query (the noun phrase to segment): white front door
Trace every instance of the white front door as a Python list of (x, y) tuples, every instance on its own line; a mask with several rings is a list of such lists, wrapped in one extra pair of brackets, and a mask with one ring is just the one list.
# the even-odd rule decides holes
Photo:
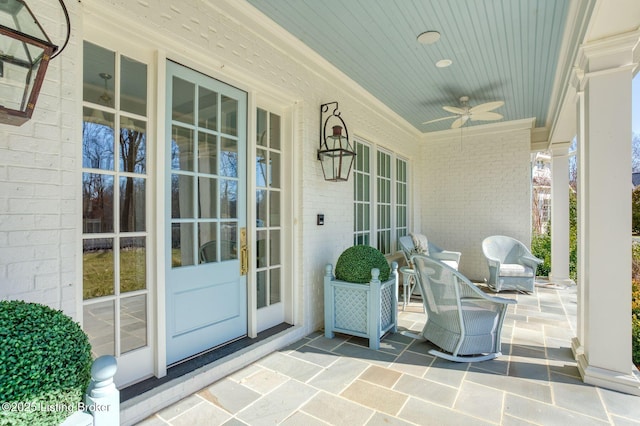
[(166, 157), (165, 202), (165, 226), (167, 365), (171, 364), (241, 337), (247, 335), (246, 232), (246, 150), (247, 93), (173, 62), (167, 61), (167, 97), (165, 153)]

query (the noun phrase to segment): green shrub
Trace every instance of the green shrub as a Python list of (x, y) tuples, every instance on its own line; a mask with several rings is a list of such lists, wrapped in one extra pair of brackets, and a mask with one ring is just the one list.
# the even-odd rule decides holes
[(27, 424), (31, 426), (38, 425), (56, 425), (77, 410), (78, 403), (82, 401), (90, 378), (91, 356), (88, 338), (77, 323), (63, 313), (43, 305), (18, 301), (0, 301), (0, 402), (9, 404), (10, 410), (0, 410), (0, 425)]
[(632, 192), (632, 232), (636, 234), (640, 233), (640, 187), (636, 187)]
[(640, 244), (634, 242), (632, 245), (632, 321), (632, 360), (634, 364), (640, 368)]
[(389, 265), (385, 257), (379, 250), (367, 245), (357, 245), (346, 249), (340, 256), (336, 264), (335, 271), (336, 279), (354, 283), (369, 283), (371, 280), (371, 268), (377, 268), (380, 270), (380, 281), (386, 281), (389, 279), (390, 271)]
[[(549, 222), (546, 232), (542, 234), (534, 232), (532, 237), (531, 250), (533, 255), (543, 259), (543, 263), (539, 264), (535, 275), (542, 276), (548, 276), (551, 271), (551, 223)], [(577, 196), (573, 190), (569, 188), (569, 277), (573, 280), (577, 280)]]
[(543, 263), (538, 265), (536, 273), (537, 276), (548, 276), (551, 270), (551, 237), (549, 232), (542, 234), (534, 233), (531, 244), (531, 251), (534, 256), (543, 259)]
[(632, 317), (632, 361), (636, 366), (640, 366), (640, 318), (634, 314)]
[(634, 279), (633, 281), (632, 279), (632, 313), (638, 317), (640, 320), (640, 281), (638, 281)]

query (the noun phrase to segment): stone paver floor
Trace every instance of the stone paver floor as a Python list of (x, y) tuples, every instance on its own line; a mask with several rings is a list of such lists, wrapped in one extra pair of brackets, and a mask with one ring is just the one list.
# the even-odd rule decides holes
[(510, 307), (502, 334), (503, 356), (494, 360), (471, 364), (453, 363), (428, 355), (431, 344), (409, 337), (413, 333), (419, 334), (425, 320), (421, 304), (413, 301), (399, 317), (400, 332), (384, 337), (379, 351), (369, 350), (367, 340), (341, 335), (329, 340), (320, 332), (314, 333), (292, 345), (270, 355), (157, 413), (143, 421), (141, 425), (350, 425), (576, 425), (640, 425), (640, 398), (583, 384), (570, 348), (571, 338), (575, 335), (576, 287), (559, 288), (539, 286), (535, 295), (501, 293), (501, 296), (517, 298), (518, 304)]

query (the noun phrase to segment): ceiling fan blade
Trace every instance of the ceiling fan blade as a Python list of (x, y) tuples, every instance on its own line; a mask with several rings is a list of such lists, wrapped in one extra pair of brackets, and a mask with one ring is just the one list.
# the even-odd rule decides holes
[(452, 129), (456, 129), (461, 127), (461, 126), (465, 124), (469, 117), (466, 115), (464, 115), (454, 121), (451, 126)]
[(474, 107), (470, 108), (470, 112), (473, 113), (485, 112), (493, 110), (500, 107), (504, 105), (504, 101), (495, 101), (493, 102), (489, 102), (474, 106)]
[(457, 116), (453, 115), (455, 116), (449, 116), (436, 119), (424, 122), (421, 124), (428, 124), (445, 120), (457, 117)]
[(503, 115), (493, 112), (481, 112), (479, 113), (475, 113), (471, 114), (471, 120), (476, 121), (490, 121), (499, 120), (503, 118)]
[(461, 108), (449, 106), (443, 106), (443, 109), (451, 113), (461, 115), (465, 113), (465, 110)]

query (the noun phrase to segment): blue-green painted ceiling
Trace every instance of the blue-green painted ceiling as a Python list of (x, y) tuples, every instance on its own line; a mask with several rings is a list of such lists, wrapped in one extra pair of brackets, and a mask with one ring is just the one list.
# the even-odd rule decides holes
[[(453, 119), (430, 124), (422, 122), (451, 115), (442, 109), (442, 105), (459, 106), (459, 96), (470, 96), (469, 106), (500, 99), (506, 103), (494, 111), (504, 115), (504, 121), (535, 117), (537, 126), (545, 128), (569, 7), (569, 0), (246, 0), (252, 5), (318, 53), (422, 132), (448, 129)], [(419, 34), (429, 30), (441, 32), (441, 39), (433, 45), (420, 44), (416, 39)], [(436, 68), (435, 63), (442, 59), (449, 59), (454, 62), (449, 68)], [(466, 126), (488, 123), (481, 121), (470, 122)]]

